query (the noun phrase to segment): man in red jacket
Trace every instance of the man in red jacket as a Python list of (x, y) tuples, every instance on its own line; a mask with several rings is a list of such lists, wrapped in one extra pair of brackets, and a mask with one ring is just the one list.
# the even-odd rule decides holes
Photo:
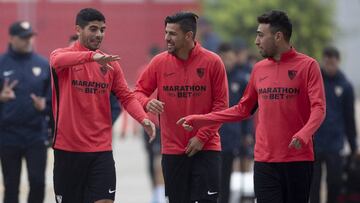
[(112, 91), (126, 110), (139, 122), (143, 125), (152, 140), (155, 135), (155, 126), (148, 118), (138, 101), (128, 87), (121, 68), (118, 62), (119, 57), (115, 55), (107, 55), (99, 50), (105, 31), (105, 18), (101, 12), (91, 8), (81, 9), (76, 18), (76, 29), (80, 39), (70, 47), (54, 50), (50, 56), (50, 62), (52, 74), (53, 110), (55, 125), (53, 146), (54, 150), (54, 186), (57, 203), (113, 203), (115, 196), (116, 177), (112, 149), (112, 126), (109, 97)]
[[(135, 93), (145, 110), (160, 115), (160, 122), (162, 149), (162, 167), (164, 176), (166, 197), (170, 203), (207, 202), (217, 202), (219, 192), (220, 158), (220, 138), (218, 132), (220, 125), (205, 127), (193, 132), (185, 132), (175, 122), (184, 115), (206, 113), (222, 110), (228, 108), (228, 92), (225, 68), (219, 56), (203, 48), (195, 41), (196, 27), (198, 15), (188, 12), (180, 12), (165, 18), (165, 38), (168, 50), (155, 56), (140, 77), (137, 83)], [(158, 90), (157, 99), (148, 98), (156, 89)]]
[(325, 116), (325, 97), (321, 74), (318, 63), (313, 59), (296, 51), (289, 43), (292, 31), (292, 25), (286, 13), (279, 11), (270, 11), (258, 17), (258, 23), (257, 36), (255, 42), (259, 49), (261, 54), (265, 59), (255, 64), (247, 87), (243, 96), (237, 105), (225, 110), (204, 115), (191, 115), (177, 121), (187, 130), (195, 129), (204, 126), (245, 119), (258, 107), (258, 122), (256, 128), (256, 134), (254, 176), (255, 193), (258, 203), (308, 203), (313, 170), (314, 154), (312, 137), (322, 122)]

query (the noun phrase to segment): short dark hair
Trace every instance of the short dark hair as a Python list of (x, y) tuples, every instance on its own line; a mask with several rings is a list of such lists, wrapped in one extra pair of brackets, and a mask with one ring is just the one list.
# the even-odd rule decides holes
[(76, 18), (76, 25), (78, 25), (83, 28), (88, 25), (89, 22), (94, 21), (101, 21), (105, 22), (105, 18), (103, 14), (99, 11), (95, 9), (91, 8), (85, 8), (81, 10), (80, 10), (77, 15)]
[(72, 34), (74, 35), (69, 36), (69, 42), (72, 42), (78, 40), (79, 36), (76, 34)]
[(198, 15), (195, 14), (191, 12), (183, 11), (181, 12), (175, 13), (174, 15), (168, 16), (165, 19), (165, 26), (169, 23), (175, 23), (180, 25), (180, 29), (185, 33), (192, 31), (193, 33), (193, 39), (194, 39), (196, 34), (197, 28), (197, 19), (199, 18)]
[(282, 11), (276, 10), (272, 10), (263, 14), (257, 18), (258, 23), (263, 24), (270, 24), (270, 28), (273, 34), (279, 31), (282, 32), (286, 41), (289, 42), (292, 34), (292, 24), (286, 13)]
[(334, 58), (340, 59), (340, 53), (336, 47), (329, 46), (329, 47), (324, 48), (323, 51), (323, 57), (327, 57), (331, 58), (336, 57)]
[(230, 43), (224, 42), (220, 44), (218, 48), (217, 53), (225, 53), (233, 50), (233, 47)]

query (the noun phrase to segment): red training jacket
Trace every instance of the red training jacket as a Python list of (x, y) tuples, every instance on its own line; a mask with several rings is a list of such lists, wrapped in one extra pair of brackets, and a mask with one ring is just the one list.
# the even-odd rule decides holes
[(197, 136), (204, 144), (203, 150), (221, 150), (220, 138), (218, 132), (219, 124), (209, 127), (205, 127), (194, 132), (186, 132), (180, 126), (176, 125), (177, 120), (185, 115), (192, 114), (209, 113), (209, 112), (222, 110), (228, 108), (228, 89), (225, 68), (219, 56), (201, 47), (197, 42), (194, 48), (189, 55), (189, 57), (186, 61), (182, 60), (167, 52), (164, 52), (154, 57), (137, 82), (135, 93), (145, 109), (147, 104), (150, 99), (149, 97), (157, 88), (158, 92), (158, 99), (165, 103), (164, 111), (160, 116), (160, 125), (162, 148), (162, 154), (184, 154), (185, 150), (190, 138)]
[[(293, 48), (289, 51), (282, 54), (280, 61), (275, 61), (272, 59), (265, 59), (257, 63), (254, 67), (250, 80), (243, 96), (237, 105), (223, 111), (219, 112), (210, 113), (206, 115), (194, 115), (186, 117), (187, 122), (197, 128), (206, 125), (240, 120), (249, 117), (254, 109), (258, 106), (258, 122), (256, 129), (255, 160), (265, 162), (279, 162), (310, 161), (314, 161), (313, 142), (313, 135), (321, 124), (325, 116), (325, 97), (322, 77), (318, 63), (313, 59), (307, 56), (297, 52)], [(302, 144), (302, 149), (298, 150), (288, 147), (293, 137), (301, 140)]]
[(54, 120), (55, 120), (54, 149), (58, 149), (75, 152), (89, 152), (108, 151), (112, 150), (112, 133), (111, 114), (109, 98), (111, 90), (119, 98), (124, 108), (139, 122), (147, 117), (140, 104), (128, 88), (121, 68), (118, 62), (110, 62), (113, 70), (103, 67), (93, 60), (93, 55), (97, 52), (102, 53), (99, 50), (91, 51), (77, 42), (70, 47), (58, 49), (52, 52), (50, 56), (50, 63), (52, 71), (52, 101)]

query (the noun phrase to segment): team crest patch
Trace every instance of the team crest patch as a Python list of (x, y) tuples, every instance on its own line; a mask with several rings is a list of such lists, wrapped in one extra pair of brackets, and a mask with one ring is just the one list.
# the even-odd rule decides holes
[(297, 73), (297, 71), (295, 70), (288, 70), (288, 75), (291, 80), (293, 80), (295, 77)]
[(197, 68), (197, 75), (201, 78), (204, 76), (205, 72), (205, 68)]
[(100, 70), (103, 75), (107, 75), (106, 74), (108, 70), (109, 69), (105, 66), (101, 66), (100, 69)]
[(238, 92), (240, 88), (240, 84), (236, 82), (232, 82), (234, 83), (231, 83), (230, 88), (233, 93), (234, 93)]
[(343, 93), (343, 88), (340, 86), (336, 86), (335, 89), (335, 93), (337, 97), (340, 97)]
[(39, 76), (40, 75), (42, 70), (41, 69), (40, 67), (33, 67), (32, 70), (32, 74), (33, 72), (34, 76)]

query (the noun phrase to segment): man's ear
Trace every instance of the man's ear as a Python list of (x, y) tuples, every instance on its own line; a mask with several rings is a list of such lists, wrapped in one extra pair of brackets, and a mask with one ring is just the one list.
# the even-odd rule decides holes
[(187, 32), (185, 35), (185, 39), (188, 40), (192, 40), (193, 38), (193, 34), (195, 34), (191, 31)]
[(77, 34), (78, 35), (79, 35), (82, 29), (79, 25), (76, 25), (75, 30)]
[(276, 41), (280, 41), (285, 38), (284, 37), (284, 36), (282, 32), (279, 31), (275, 33), (275, 39)]

